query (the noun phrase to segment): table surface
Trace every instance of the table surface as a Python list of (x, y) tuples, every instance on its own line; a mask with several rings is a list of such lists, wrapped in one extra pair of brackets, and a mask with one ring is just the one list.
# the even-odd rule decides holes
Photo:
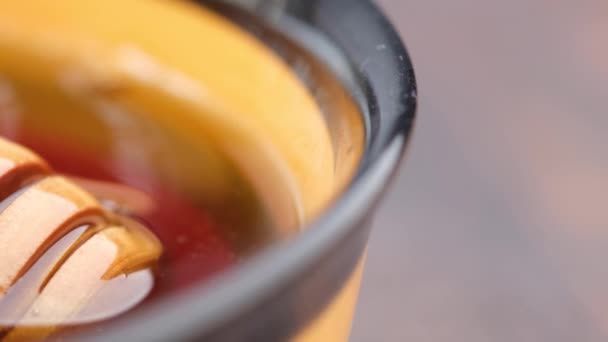
[(420, 103), (415, 133), (401, 175), (377, 216), (371, 240), (362, 291), (352, 337), (354, 342), (397, 341), (435, 342), (536, 341), (608, 341), (608, 270), (604, 264), (608, 256), (608, 154), (606, 150), (608, 119), (608, 0), (521, 0), (502, 1), (473, 0), (378, 0), (395, 23), (407, 44), (417, 72)]

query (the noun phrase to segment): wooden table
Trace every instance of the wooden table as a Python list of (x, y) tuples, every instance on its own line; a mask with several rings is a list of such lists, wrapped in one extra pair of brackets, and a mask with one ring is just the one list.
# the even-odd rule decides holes
[(472, 0), (379, 0), (402, 34), (412, 55), (419, 82), (419, 117), (411, 148), (400, 178), (378, 216), (371, 243), (352, 341), (358, 342), (391, 341), (441, 342), (530, 341), (608, 341), (608, 328), (608, 132), (608, 0), (522, 0), (502, 1)]

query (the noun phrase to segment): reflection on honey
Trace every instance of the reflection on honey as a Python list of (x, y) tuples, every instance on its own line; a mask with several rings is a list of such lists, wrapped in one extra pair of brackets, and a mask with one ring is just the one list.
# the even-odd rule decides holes
[(93, 322), (110, 318), (130, 309), (144, 299), (152, 289), (153, 277), (150, 269), (162, 253), (162, 246), (156, 237), (142, 224), (104, 208), (96, 198), (66, 178), (53, 173), (45, 161), (27, 149), (0, 138), (0, 157), (3, 167), (0, 171), (0, 182), (3, 196), (0, 200), (0, 325), (4, 341), (43, 339), (53, 334), (59, 327)]

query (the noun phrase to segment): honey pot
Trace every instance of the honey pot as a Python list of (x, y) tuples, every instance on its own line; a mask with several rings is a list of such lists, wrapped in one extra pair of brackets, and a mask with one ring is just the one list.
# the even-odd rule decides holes
[(365, 0), (281, 1), (174, 1), (100, 0), (16, 1), (0, 0), (0, 341), (83, 340), (162, 341), (202, 340), (217, 341), (347, 341), (355, 307), (372, 210), (401, 159), (415, 112), (416, 90), (411, 64), (398, 37), (373, 4)]

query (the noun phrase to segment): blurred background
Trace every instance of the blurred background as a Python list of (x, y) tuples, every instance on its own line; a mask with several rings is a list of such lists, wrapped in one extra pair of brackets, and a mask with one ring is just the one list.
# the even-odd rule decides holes
[(608, 157), (607, 145), (608, 111), (608, 1), (602, 0), (493, 0), (378, 0), (405, 39), (418, 76), (420, 105), (415, 133), (401, 174), (377, 216), (371, 240), (363, 286), (351, 341), (477, 342), (482, 341), (607, 341), (608, 335)]

